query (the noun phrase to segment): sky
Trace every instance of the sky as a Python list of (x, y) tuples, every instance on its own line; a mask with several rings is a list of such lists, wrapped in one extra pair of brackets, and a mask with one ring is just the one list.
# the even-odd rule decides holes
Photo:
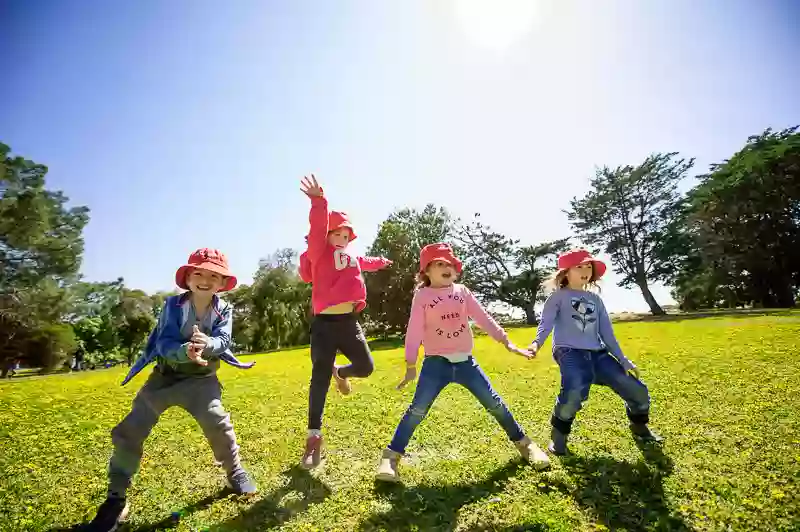
[[(356, 251), (365, 252), (381, 223), (394, 209), (438, 204), (466, 220), (479, 211), (483, 222), (527, 245), (573, 235), (564, 212), (572, 197), (584, 195), (596, 167), (636, 164), (653, 152), (675, 152), (697, 159), (692, 177), (734, 154), (752, 134), (800, 124), (800, 4), (791, 0), (603, 0), (417, 0), (285, 1), (241, 0), (224, 4), (208, 0), (109, 2), (102, 0), (0, 0), (0, 52), (4, 62), (0, 96), (0, 139), (17, 154), (49, 166), (48, 188), (63, 190), (72, 205), (90, 206), (82, 273), (90, 282), (124, 278), (128, 286), (149, 291), (174, 289), (174, 271), (196, 247), (223, 249), (241, 282), (250, 282), (260, 259), (282, 247), (303, 248), (309, 202), (299, 190), (300, 177), (315, 171), (333, 208), (347, 211), (357, 227)], [(611, 312), (646, 310), (640, 293), (615, 286), (619, 276), (612, 271), (603, 284), (603, 297)], [(653, 290), (660, 303), (670, 303), (668, 287)]]

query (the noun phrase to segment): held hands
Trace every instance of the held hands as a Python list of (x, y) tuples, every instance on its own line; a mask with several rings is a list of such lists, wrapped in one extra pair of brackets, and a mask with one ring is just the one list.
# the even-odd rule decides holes
[(536, 356), (538, 352), (539, 348), (538, 344), (534, 341), (528, 346), (528, 351), (532, 356)]
[(203, 351), (211, 345), (211, 339), (206, 335), (200, 331), (197, 325), (193, 325), (193, 334), (187, 346), (187, 355), (190, 360), (202, 366), (206, 366), (209, 362), (202, 358)]
[(314, 174), (312, 173), (309, 177), (305, 175), (301, 181), (301, 191), (305, 194), (310, 198), (319, 197), (323, 197), (323, 191)]
[(416, 366), (407, 366), (405, 375), (403, 379), (396, 387), (397, 390), (401, 390), (403, 388), (408, 384), (415, 380), (417, 375)]
[(513, 343), (509, 339), (505, 345), (505, 346), (508, 351), (519, 355), (524, 357), (529, 360), (535, 357), (535, 352), (531, 352), (530, 350), (522, 349), (518, 347)]

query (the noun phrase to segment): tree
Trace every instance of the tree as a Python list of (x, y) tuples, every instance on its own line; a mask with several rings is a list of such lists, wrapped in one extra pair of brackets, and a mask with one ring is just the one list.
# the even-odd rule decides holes
[(676, 214), (679, 204), (677, 186), (694, 164), (694, 160), (676, 159), (677, 153), (651, 154), (641, 165), (598, 169), (591, 183), (591, 190), (582, 199), (572, 198), (567, 214), (572, 225), (585, 243), (591, 246), (602, 246), (605, 252), (611, 256), (612, 263), (623, 276), (619, 285), (625, 287), (637, 285), (654, 316), (665, 313), (649, 289), (649, 283), (667, 278), (670, 274), (670, 264), (662, 260), (665, 254), (662, 249), (669, 222)]
[[(760, 135), (749, 137), (744, 148), (722, 163), (712, 165), (710, 173), (698, 177), (700, 183), (688, 193), (688, 212), (686, 226), (694, 240), (695, 271), (690, 273), (702, 274), (708, 280), (717, 303), (727, 300), (727, 304), (751, 304), (764, 307), (794, 307), (800, 282), (800, 155), (800, 134), (797, 126), (776, 133), (769, 129)], [(689, 292), (684, 287), (679, 295)]]
[(129, 290), (124, 290), (119, 302), (112, 311), (119, 344), (126, 352), (126, 360), (129, 367), (132, 363), (136, 352), (142, 348), (149, 334), (156, 324), (156, 319), (153, 314), (153, 302), (150, 296), (140, 290)]
[(539, 266), (539, 262), (554, 257), (567, 248), (568, 238), (532, 246), (520, 246), (518, 240), (507, 237), (493, 230), (479, 221), (480, 214), (476, 212), (474, 221), (468, 224), (460, 224), (455, 233), (455, 239), (463, 250), (464, 273), (463, 281), (483, 303), (500, 302), (524, 310), (527, 324), (537, 324), (534, 304), (543, 300), (544, 295), (540, 288), (551, 271)]
[(416, 274), (419, 268), (419, 255), (421, 248), (428, 244), (450, 240), (454, 233), (454, 222), (446, 210), (429, 204), (421, 211), (405, 208), (392, 213), (380, 226), (375, 240), (366, 253), (371, 256), (382, 256), (394, 261), (390, 267), (365, 276), (367, 291), (368, 305), (366, 313), (370, 329), (384, 335), (403, 332), (407, 325), (414, 291)]

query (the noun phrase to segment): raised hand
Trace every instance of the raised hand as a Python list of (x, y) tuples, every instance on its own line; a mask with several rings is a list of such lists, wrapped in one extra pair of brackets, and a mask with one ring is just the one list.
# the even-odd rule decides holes
[(190, 361), (194, 362), (199, 365), (204, 366), (208, 366), (208, 361), (202, 358), (203, 349), (199, 348), (196, 344), (190, 342), (186, 345), (187, 355)]
[(194, 324), (193, 329), (193, 333), (190, 342), (195, 345), (199, 348), (204, 349), (210, 346), (212, 340), (208, 336), (200, 331), (198, 326)]
[(304, 176), (301, 182), (301, 191), (305, 194), (311, 198), (316, 197), (323, 197), (323, 191), (314, 174), (313, 173), (309, 176)]

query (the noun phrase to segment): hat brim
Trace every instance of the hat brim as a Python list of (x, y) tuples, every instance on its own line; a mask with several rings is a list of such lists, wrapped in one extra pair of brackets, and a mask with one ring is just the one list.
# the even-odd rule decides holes
[(187, 264), (180, 267), (176, 272), (175, 280), (177, 286), (188, 291), (189, 288), (186, 282), (186, 274), (191, 269), (201, 269), (217, 273), (225, 277), (226, 279), (225, 285), (220, 289), (220, 292), (230, 291), (237, 286), (237, 278), (231, 274), (229, 270), (211, 262), (206, 262), (195, 265), (191, 265)]
[(432, 263), (436, 261), (441, 261), (446, 263), (454, 267), (459, 274), (462, 273), (462, 262), (457, 259), (445, 256), (437, 256), (430, 258), (423, 266), (421, 263), (420, 272), (424, 273), (428, 266)]
[(570, 268), (578, 266), (582, 264), (593, 264), (593, 280), (597, 280), (601, 278), (606, 273), (607, 269), (607, 265), (602, 261), (597, 259), (591, 258), (587, 258), (574, 265), (566, 268), (562, 268), (556, 273), (559, 275), (569, 270)]

